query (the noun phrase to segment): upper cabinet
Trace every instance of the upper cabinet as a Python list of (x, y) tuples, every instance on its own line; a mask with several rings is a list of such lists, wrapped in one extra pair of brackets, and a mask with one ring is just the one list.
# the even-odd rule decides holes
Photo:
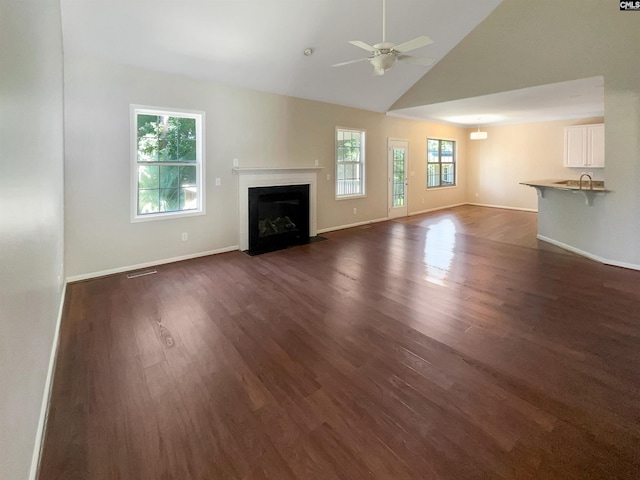
[(578, 167), (601, 168), (605, 167), (604, 148), (604, 124), (594, 124), (592, 125), (585, 125), (565, 127), (564, 156), (564, 167)]

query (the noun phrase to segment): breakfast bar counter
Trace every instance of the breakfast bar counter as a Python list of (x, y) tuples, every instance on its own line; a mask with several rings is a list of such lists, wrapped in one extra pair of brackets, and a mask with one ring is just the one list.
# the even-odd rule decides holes
[(568, 191), (566, 192), (584, 194), (586, 206), (592, 206), (594, 197), (598, 195), (604, 195), (610, 191), (605, 188), (604, 181), (581, 180), (570, 180), (548, 179), (543, 180), (537, 180), (520, 182), (520, 184), (535, 188), (540, 198), (544, 198), (546, 191), (551, 190)]

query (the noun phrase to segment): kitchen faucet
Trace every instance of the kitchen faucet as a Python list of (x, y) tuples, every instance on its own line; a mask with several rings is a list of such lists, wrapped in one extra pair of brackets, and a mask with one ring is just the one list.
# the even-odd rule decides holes
[(582, 179), (584, 176), (588, 177), (589, 181), (589, 190), (591, 190), (593, 189), (592, 180), (592, 176), (587, 173), (582, 173), (579, 180), (579, 189), (582, 190)]

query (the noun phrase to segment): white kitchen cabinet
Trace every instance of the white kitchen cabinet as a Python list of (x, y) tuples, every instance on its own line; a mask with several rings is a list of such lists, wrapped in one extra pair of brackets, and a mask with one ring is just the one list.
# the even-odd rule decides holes
[(605, 166), (604, 149), (604, 124), (594, 124), (592, 125), (585, 125), (565, 127), (564, 156), (564, 167), (577, 167), (602, 168)]

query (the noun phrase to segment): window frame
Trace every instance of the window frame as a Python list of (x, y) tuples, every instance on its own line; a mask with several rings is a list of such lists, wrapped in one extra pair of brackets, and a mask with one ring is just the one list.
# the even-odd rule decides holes
[[(365, 129), (337, 126), (336, 125), (334, 134), (335, 148), (335, 182), (334, 180), (335, 196), (335, 200), (345, 200), (366, 197), (366, 137), (367, 133)], [(338, 133), (339, 131), (355, 133), (359, 133), (361, 137), (360, 161), (356, 162), (338, 162)], [(346, 164), (344, 163), (360, 165), (361, 172), (360, 185), (360, 193), (352, 194), (339, 194), (338, 183), (338, 168), (340, 164)]]
[[(426, 189), (428, 190), (448, 188), (453, 188), (457, 187), (457, 140), (444, 138), (437, 138), (427, 137), (426, 142), (426, 156), (425, 160), (426, 166)], [(443, 165), (453, 165), (453, 171), (454, 183), (451, 185), (443, 185), (442, 181), (443, 175)], [(429, 164), (435, 165), (439, 165), (439, 184), (435, 186), (429, 186)], [(442, 162), (442, 142), (449, 142), (453, 143), (452, 162)], [(438, 141), (438, 162), (429, 162), (429, 141)]]
[[(134, 223), (204, 215), (205, 211), (205, 135), (205, 111), (130, 104), (130, 111), (130, 222)], [(182, 166), (186, 162), (138, 162), (138, 148), (137, 121), (139, 115), (166, 115), (175, 117), (195, 119), (196, 123), (196, 184), (198, 191), (198, 209), (180, 210), (168, 212), (158, 212), (142, 214), (138, 214), (139, 188), (139, 166), (150, 163), (160, 165), (171, 166), (175, 163)]]

